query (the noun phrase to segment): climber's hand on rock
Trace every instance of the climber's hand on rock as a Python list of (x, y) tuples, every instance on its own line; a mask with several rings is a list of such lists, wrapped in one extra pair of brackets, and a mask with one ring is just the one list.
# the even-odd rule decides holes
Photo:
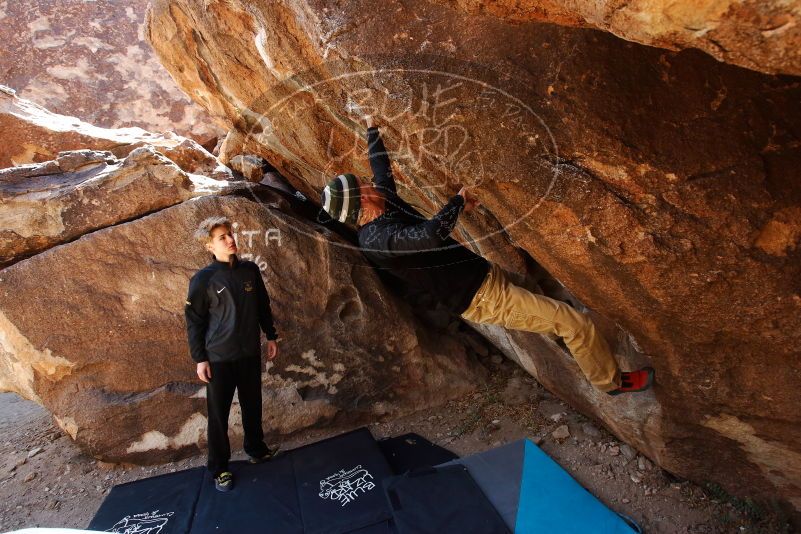
[(365, 110), (359, 103), (350, 98), (349, 97), (345, 107), (348, 113), (362, 118), (367, 124), (368, 128), (373, 126), (372, 117), (369, 109)]
[(459, 190), (458, 194), (464, 198), (464, 212), (470, 212), (476, 207), (480, 205), (480, 203), (476, 197), (470, 192), (466, 186), (464, 186)]
[(211, 370), (209, 362), (205, 361), (206, 362), (201, 362), (197, 364), (197, 374), (201, 381), (208, 383), (211, 378)]

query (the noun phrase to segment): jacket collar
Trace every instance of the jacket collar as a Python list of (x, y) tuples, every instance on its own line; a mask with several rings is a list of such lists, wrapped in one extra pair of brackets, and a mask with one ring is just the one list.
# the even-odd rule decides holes
[(216, 259), (216, 257), (213, 258), (211, 265), (212, 266), (217, 269), (226, 268), (236, 268), (239, 263), (238, 257), (234, 254), (232, 264), (229, 265), (229, 262), (220, 261)]

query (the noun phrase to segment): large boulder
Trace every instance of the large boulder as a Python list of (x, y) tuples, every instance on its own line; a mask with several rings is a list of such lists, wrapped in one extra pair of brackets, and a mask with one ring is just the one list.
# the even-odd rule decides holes
[[(60, 426), (93, 456), (109, 461), (158, 462), (196, 453), (205, 440), (205, 389), (198, 380), (187, 347), (183, 309), (190, 276), (209, 262), (209, 254), (191, 237), (200, 220), (219, 213), (233, 220), (242, 258), (258, 263), (271, 296), (281, 350), (279, 358), (266, 366), (263, 378), (265, 428), (271, 438), (309, 427), (342, 427), (428, 407), (469, 392), (487, 378), (483, 367), (466, 356), (464, 346), (450, 336), (436, 337), (419, 323), (404, 304), (386, 292), (372, 269), (348, 242), (298, 216), (278, 195), (242, 189), (239, 196), (209, 196), (193, 199), (135, 220), (88, 234), (73, 242), (54, 248), (0, 271), (0, 389), (14, 391), (49, 408)], [(231, 424), (241, 433), (236, 405)]]
[(67, 242), (94, 230), (114, 225), (178, 203), (192, 197), (222, 192), (231, 186), (229, 182), (183, 171), (177, 164), (155, 150), (151, 145), (136, 148), (124, 159), (119, 159), (110, 152), (86, 150), (62, 152), (55, 160), (42, 163), (18, 166), (0, 170), (0, 267), (59, 244)]
[(206, 112), (183, 94), (157, 60), (148, 44), (140, 36), (148, 0), (134, 0), (123, 4), (108, 0), (87, 1), (81, 0), (0, 1), (0, 40), (3, 52), (0, 56), (0, 82), (17, 90), (21, 96), (57, 113), (76, 117), (98, 126), (109, 128), (140, 127), (150, 131), (172, 131), (204, 143), (224, 133)]
[(332, 175), (346, 170), (369, 176), (360, 113), (372, 112), (383, 129), (403, 196), (431, 213), (464, 183), (475, 184), (485, 208), (464, 220), (462, 237), (480, 252), (505, 264), (505, 251), (515, 246), (529, 256), (527, 270), (566, 288), (594, 314), (618, 350), (623, 367), (653, 364), (659, 381), (652, 393), (612, 398), (590, 390), (569, 357), (551, 341), (527, 334), (506, 335), (498, 341), (548, 387), (598, 420), (667, 469), (700, 482), (715, 481), (734, 494), (785, 499), (801, 510), (801, 379), (797, 365), (801, 334), (801, 221), (801, 151), (799, 147), (801, 83), (796, 78), (765, 75), (721, 63), (698, 51), (671, 52), (627, 42), (602, 32), (535, 23), (510, 24), (492, 17), (479, 17), (421, 0), (383, 2), (378, 17), (371, 2), (277, 1), (154, 0), (145, 30), (157, 53), (184, 91), (237, 131), (226, 139), (236, 152), (263, 156), (312, 199)]
[(13, 89), (0, 85), (0, 129), (3, 133), (3, 142), (0, 146), (0, 168), (51, 161), (62, 151), (81, 150), (96, 150), (112, 152), (117, 158), (123, 158), (138, 147), (150, 145), (176, 163), (186, 172), (210, 175), (219, 179), (230, 179), (230, 172), (212, 154), (194, 140), (171, 133), (157, 134), (135, 127), (114, 129), (98, 127), (73, 117), (53, 113), (34, 103), (18, 97)]
[(571, 26), (596, 28), (610, 32), (622, 38), (644, 44), (675, 50), (697, 47), (719, 60), (767, 73), (801, 74), (801, 3), (797, 0), (705, 0), (664, 2), (660, 0), (633, 0), (602, 2), (582, 0), (435, 0), (440, 3), (464, 10), (468, 13), (490, 15), (512, 22), (542, 21)]

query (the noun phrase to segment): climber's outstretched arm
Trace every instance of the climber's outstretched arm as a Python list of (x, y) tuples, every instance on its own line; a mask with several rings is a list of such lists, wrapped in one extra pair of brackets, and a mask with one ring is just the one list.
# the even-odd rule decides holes
[(378, 127), (372, 125), (372, 120), (368, 117), (367, 121), (368, 127), (367, 133), (368, 151), (369, 162), (374, 176), (374, 182), (377, 188), (381, 188), (396, 193), (396, 187), (388, 155), (382, 139), (379, 132)]

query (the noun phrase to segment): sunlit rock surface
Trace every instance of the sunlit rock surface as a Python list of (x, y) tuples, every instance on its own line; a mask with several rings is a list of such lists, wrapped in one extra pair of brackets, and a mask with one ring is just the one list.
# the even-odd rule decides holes
[[(288, 203), (275, 194), (243, 188), (235, 196), (211, 196), (190, 200), (135, 220), (83, 235), (80, 239), (39, 254), (0, 271), (0, 389), (14, 391), (47, 407), (64, 430), (93, 456), (110, 461), (154, 463), (198, 453), (205, 445), (205, 388), (197, 378), (187, 345), (183, 309), (190, 276), (209, 262), (209, 254), (191, 237), (201, 219), (221, 213), (233, 220), (241, 257), (258, 263), (269, 291), (282, 354), (266, 366), (263, 376), (265, 430), (272, 439), (305, 428), (339, 428), (422, 409), (468, 393), (486, 380), (486, 370), (466, 354), (463, 344), (448, 336), (434, 338), (403, 303), (386, 292), (375, 273), (349, 243), (295, 214)], [(230, 420), (235, 434), (242, 434), (237, 403)]]
[[(703, 482), (716, 481), (733, 494), (785, 499), (801, 510), (801, 379), (798, 362), (801, 343), (801, 222), (798, 217), (801, 204), (801, 83), (798, 78), (763, 74), (719, 62), (695, 49), (676, 52), (634, 44), (603, 32), (536, 23), (509, 23), (495, 16), (479, 16), (421, 0), (384, 2), (378, 12), (373, 2), (155, 0), (145, 33), (182, 89), (237, 134), (227, 137), (228, 153), (262, 155), (312, 199), (332, 175), (349, 170), (369, 177), (361, 113), (371, 112), (382, 127), (403, 196), (430, 214), (464, 183), (474, 184), (485, 208), (465, 219), (460, 237), (491, 259), (519, 272), (546, 273), (556, 287), (560, 282), (598, 317), (626, 369), (648, 363), (656, 368), (658, 385), (648, 394), (609, 398), (590, 390), (573, 362), (561, 349), (536, 335), (514, 334), (497, 342), (548, 387), (594, 417), (670, 471)], [(528, 254), (539, 266), (507, 253), (515, 247)], [(771, 57), (782, 65), (782, 51)]]

